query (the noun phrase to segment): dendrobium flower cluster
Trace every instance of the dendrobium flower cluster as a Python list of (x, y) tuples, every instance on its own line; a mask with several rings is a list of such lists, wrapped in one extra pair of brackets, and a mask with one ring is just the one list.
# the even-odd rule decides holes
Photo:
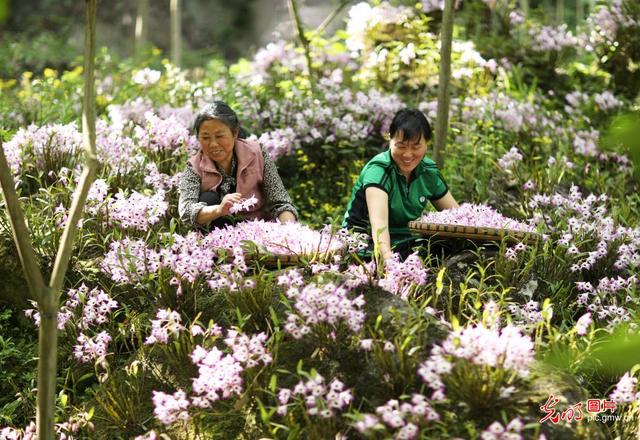
[[(191, 359), (198, 369), (198, 375), (192, 379), (192, 391), (188, 393), (181, 389), (171, 394), (157, 391), (153, 392), (154, 415), (162, 423), (168, 426), (180, 420), (185, 421), (190, 418), (189, 409), (209, 409), (214, 403), (222, 399), (228, 399), (240, 394), (243, 390), (244, 383), (242, 375), (248, 369), (271, 363), (273, 358), (266, 350), (267, 336), (263, 333), (251, 336), (232, 330), (228, 330), (224, 342), (230, 352), (229, 354), (215, 346), (208, 348), (198, 344), (191, 353)], [(171, 317), (171, 310), (160, 311), (165, 319), (161, 318), (163, 327), (167, 327), (167, 319), (171, 321), (172, 328), (170, 332), (178, 334), (186, 329), (179, 323), (179, 317)], [(222, 331), (219, 327), (215, 326), (204, 332), (190, 330), (192, 334), (202, 334), (204, 339), (212, 336), (214, 340), (222, 335)], [(154, 332), (150, 338), (155, 338), (155, 341), (146, 343), (166, 342), (168, 335), (166, 330), (154, 325)]]
[(339, 412), (347, 408), (353, 399), (353, 394), (339, 379), (333, 379), (327, 386), (324, 377), (317, 373), (305, 382), (301, 381), (291, 389), (285, 388), (280, 389), (277, 396), (279, 404), (276, 412), (281, 416), (286, 416), (291, 406), (297, 401), (304, 402), (304, 407), (308, 415), (325, 419), (333, 418)]
[(45, 160), (55, 160), (65, 155), (76, 155), (82, 147), (82, 136), (74, 122), (69, 124), (47, 124), (40, 127), (32, 124), (26, 128), (20, 128), (12, 138), (3, 145), (7, 159), (14, 174), (18, 174), (26, 158), (28, 163), (34, 163), (41, 169), (45, 169)]
[(547, 26), (533, 27), (529, 30), (529, 34), (532, 39), (532, 50), (539, 52), (546, 52), (559, 51), (565, 48), (575, 47), (578, 43), (578, 39), (569, 31), (566, 24), (563, 24), (559, 26)]
[(158, 152), (167, 151), (173, 154), (181, 154), (190, 142), (194, 141), (190, 135), (188, 128), (183, 125), (176, 117), (170, 116), (166, 118), (162, 118), (150, 111), (144, 113), (144, 122), (142, 126), (136, 126), (134, 130), (134, 137), (137, 143), (144, 148), (154, 152)]
[(368, 414), (363, 414), (362, 419), (353, 425), (360, 433), (369, 434), (385, 429), (394, 434), (393, 438), (410, 440), (418, 438), (421, 427), (433, 422), (440, 420), (440, 416), (432, 407), (425, 396), (416, 393), (412, 396), (410, 401), (401, 402), (395, 399), (389, 400), (386, 404), (376, 408), (376, 415)]
[(157, 343), (168, 344), (170, 336), (178, 336), (185, 328), (182, 324), (180, 314), (169, 309), (159, 309), (156, 315), (156, 319), (151, 321), (152, 327), (151, 335), (145, 340), (145, 344), (151, 345)]
[(498, 161), (498, 165), (505, 171), (512, 169), (515, 164), (522, 161), (523, 157), (517, 147), (512, 147), (509, 151), (502, 156)]
[(362, 310), (365, 304), (362, 294), (354, 299), (348, 297), (349, 290), (342, 286), (337, 286), (331, 283), (324, 284), (310, 284), (301, 288), (293, 285), (287, 290), (286, 295), (294, 301), (294, 312), (288, 313), (285, 330), (298, 340), (310, 332), (317, 326), (328, 325), (332, 328), (336, 328), (341, 323), (345, 325), (354, 333), (360, 331), (365, 319), (365, 314)]
[[(68, 323), (72, 323), (80, 332), (76, 339), (77, 343), (74, 347), (74, 357), (84, 363), (105, 357), (107, 353), (109, 343), (112, 339), (108, 332), (104, 330), (97, 333), (99, 327), (107, 324), (111, 318), (113, 311), (120, 305), (101, 289), (96, 287), (91, 290), (83, 283), (79, 288), (67, 290), (67, 299), (60, 307), (57, 317), (57, 329), (64, 332)], [(34, 320), (35, 325), (40, 326), (40, 313), (35, 309), (27, 309), (24, 314)]]
[(619, 404), (630, 403), (640, 401), (640, 392), (637, 392), (637, 378), (634, 377), (627, 371), (618, 382), (614, 390), (609, 397)]
[(493, 423), (480, 434), (480, 440), (522, 440), (523, 436), (520, 434), (524, 427), (524, 425), (520, 419), (516, 417), (509, 422), (506, 426), (497, 421)]
[(247, 138), (247, 140), (258, 142), (273, 161), (281, 157), (292, 153), (294, 147), (294, 143), (296, 139), (296, 133), (292, 128), (288, 127), (283, 129), (276, 129), (272, 131), (264, 133), (259, 137), (252, 135)]
[(144, 180), (145, 183), (153, 188), (155, 192), (170, 191), (177, 187), (182, 175), (181, 171), (171, 176), (161, 173), (154, 162), (150, 162), (145, 166), (146, 174)]
[(127, 196), (122, 192), (118, 192), (113, 199), (110, 199), (103, 211), (107, 211), (103, 214), (108, 218), (110, 224), (120, 225), (123, 228), (131, 228), (143, 231), (147, 231), (150, 225), (158, 223), (168, 210), (168, 204), (165, 198), (164, 190), (149, 196), (144, 195), (136, 191), (132, 191), (131, 195)]
[[(631, 296), (633, 289), (637, 286), (638, 282), (636, 274), (625, 279), (621, 277), (613, 278), (605, 277), (600, 279), (597, 286), (589, 282), (576, 282), (576, 287), (579, 293), (577, 299), (577, 303), (591, 312), (583, 316), (584, 320), (588, 320), (584, 316), (588, 315), (591, 320), (591, 313), (594, 313), (598, 320), (607, 323), (611, 327), (631, 320), (631, 316), (626, 306), (637, 303), (637, 299), (635, 299)], [(587, 327), (590, 323), (585, 323), (579, 326), (580, 321), (576, 326), (580, 333), (581, 329)]]
[(420, 367), (418, 371), (424, 382), (430, 387), (435, 390), (433, 400), (440, 400), (444, 398), (446, 387), (446, 374), (452, 371), (455, 363), (460, 359), (475, 364), (514, 371), (521, 377), (526, 377), (529, 372), (529, 368), (534, 360), (534, 346), (530, 337), (523, 335), (517, 327), (509, 325), (500, 330), (496, 328), (487, 328), (481, 324), (452, 331), (442, 344), (435, 346), (431, 351), (430, 356)]
[(260, 220), (240, 222), (233, 226), (228, 226), (222, 229), (215, 229), (204, 238), (207, 245), (217, 249), (224, 249), (229, 252), (237, 248), (243, 248), (243, 244), (247, 242), (255, 243), (261, 251), (276, 254), (301, 255), (311, 255), (316, 254), (325, 255), (341, 251), (345, 245), (344, 240), (327, 230), (317, 231), (299, 223), (291, 223), (268, 222)]
[(394, 253), (391, 259), (385, 261), (385, 276), (378, 281), (378, 285), (388, 291), (397, 295), (406, 300), (408, 297), (412, 288), (425, 285), (427, 280), (428, 270), (424, 265), (417, 252), (412, 254), (403, 261), (401, 261), (399, 255)]
[(94, 337), (90, 337), (83, 333), (80, 334), (77, 338), (78, 344), (74, 346), (74, 357), (84, 363), (101, 358), (107, 355), (108, 345), (112, 339), (108, 332), (102, 331)]
[[(631, 273), (640, 265), (640, 228), (626, 227), (616, 224), (613, 218), (606, 215), (607, 210), (604, 204), (609, 198), (605, 195), (597, 196), (593, 194), (583, 197), (578, 187), (573, 185), (567, 195), (557, 193), (552, 195), (540, 194), (534, 195), (529, 202), (529, 207), (538, 211), (534, 213), (533, 221), (545, 224), (556, 244), (563, 247), (571, 258), (569, 270), (577, 276), (584, 273), (592, 273), (591, 277), (595, 276), (602, 277), (597, 287), (590, 282), (579, 282), (575, 285), (581, 293), (578, 297), (578, 303), (586, 307), (592, 312), (598, 312), (598, 319), (608, 318), (612, 324), (628, 319), (627, 313), (623, 308), (625, 302), (629, 301), (628, 290), (637, 284), (637, 277)], [(613, 270), (628, 277), (613, 277), (609, 270), (599, 273), (598, 268), (610, 264)]]

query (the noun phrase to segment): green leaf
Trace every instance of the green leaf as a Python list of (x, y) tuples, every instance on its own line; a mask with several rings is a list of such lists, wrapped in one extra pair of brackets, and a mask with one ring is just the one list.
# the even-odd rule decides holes
[(271, 305), (269, 308), (269, 310), (271, 319), (275, 327), (278, 327), (279, 325), (279, 319), (277, 314), (275, 310)]
[(383, 319), (382, 314), (379, 314), (376, 319), (376, 321), (374, 327), (374, 331), (376, 331), (380, 328)]
[(437, 295), (441, 295), (444, 286), (443, 281), (444, 274), (447, 268), (443, 267), (439, 272), (437, 276), (436, 283), (436, 289)]
[(60, 401), (60, 405), (63, 409), (64, 408), (67, 406), (68, 400), (68, 395), (61, 391), (59, 395)]

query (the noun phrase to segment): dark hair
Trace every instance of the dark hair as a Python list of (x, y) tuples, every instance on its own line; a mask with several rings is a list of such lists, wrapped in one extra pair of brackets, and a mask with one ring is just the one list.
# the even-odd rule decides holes
[(413, 108), (405, 108), (398, 111), (395, 115), (391, 123), (389, 133), (391, 138), (395, 137), (396, 133), (401, 132), (401, 141), (406, 140), (419, 140), (421, 136), (427, 141), (431, 139), (432, 135), (432, 131), (429, 123), (424, 114), (420, 110)]
[(237, 114), (224, 102), (218, 100), (206, 105), (197, 113), (193, 126), (193, 131), (197, 137), (201, 124), (205, 121), (215, 119), (219, 120), (229, 127), (233, 133), (238, 132), (240, 137), (247, 133), (240, 126)]

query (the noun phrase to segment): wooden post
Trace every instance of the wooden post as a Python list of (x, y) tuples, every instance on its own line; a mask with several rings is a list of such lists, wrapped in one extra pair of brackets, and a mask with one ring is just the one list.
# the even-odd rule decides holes
[(565, 7), (564, 0), (556, 0), (555, 17), (555, 21), (556, 25), (561, 25), (564, 21), (565, 11)]
[(137, 10), (135, 26), (135, 36), (134, 49), (135, 55), (139, 55), (146, 46), (148, 41), (148, 20), (149, 0), (138, 0), (137, 5)]
[(177, 66), (181, 65), (182, 50), (181, 43), (181, 0), (171, 0), (170, 4), (171, 25), (170, 28), (171, 38), (171, 59), (173, 64)]
[(582, 23), (584, 19), (584, 5), (583, 0), (576, 0), (576, 32)]
[(442, 167), (444, 150), (446, 146), (446, 140), (448, 127), (449, 105), (449, 85), (451, 73), (451, 55), (453, 20), (453, 0), (445, 0), (444, 7), (441, 31), (440, 67), (438, 89), (438, 98), (433, 157), (439, 167)]

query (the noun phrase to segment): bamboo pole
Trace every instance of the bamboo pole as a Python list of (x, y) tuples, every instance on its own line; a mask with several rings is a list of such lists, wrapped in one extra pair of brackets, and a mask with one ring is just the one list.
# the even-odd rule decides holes
[(309, 79), (313, 88), (314, 82), (314, 77), (311, 57), (310, 52), (309, 41), (305, 35), (303, 29), (301, 20), (298, 12), (296, 0), (287, 0), (290, 17), (296, 31), (297, 36), (303, 48), (307, 66), (309, 75)]
[(171, 38), (171, 59), (173, 64), (177, 66), (181, 65), (182, 52), (181, 41), (181, 0), (171, 0), (170, 5), (171, 24), (170, 28)]
[(449, 101), (449, 87), (451, 72), (451, 54), (453, 23), (453, 0), (445, 0), (443, 15), (443, 19), (441, 31), (440, 68), (438, 90), (438, 99), (433, 157), (439, 167), (442, 167), (444, 150), (446, 146), (446, 139), (448, 127)]

